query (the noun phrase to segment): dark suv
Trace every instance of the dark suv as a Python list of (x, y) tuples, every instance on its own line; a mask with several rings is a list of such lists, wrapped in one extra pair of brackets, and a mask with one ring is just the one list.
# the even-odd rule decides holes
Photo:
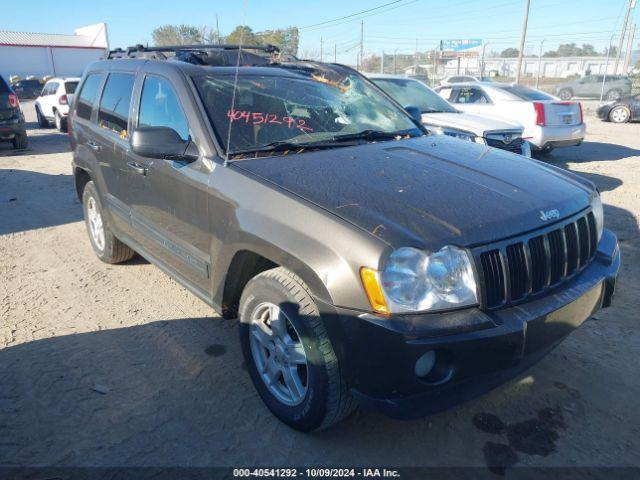
[(25, 124), (25, 120), (21, 110), (18, 97), (1, 75), (0, 77), (0, 142), (11, 142), (14, 149), (23, 149), (27, 147), (28, 143)]
[(70, 116), (73, 169), (92, 247), (101, 260), (111, 263), (127, 261), (137, 251), (227, 318), (238, 318), (240, 339), (247, 369), (260, 396), (277, 418), (304, 432), (326, 427), (350, 414), (357, 402), (397, 417), (414, 417), (437, 411), (487, 390), (512, 377), (543, 356), (597, 309), (610, 305), (620, 261), (616, 235), (604, 228), (601, 198), (591, 182), (566, 171), (513, 154), (443, 136), (427, 136), (420, 123), (363, 76), (347, 66), (280, 59), (272, 49), (255, 53), (228, 47), (139, 48), (90, 65), (83, 76)]

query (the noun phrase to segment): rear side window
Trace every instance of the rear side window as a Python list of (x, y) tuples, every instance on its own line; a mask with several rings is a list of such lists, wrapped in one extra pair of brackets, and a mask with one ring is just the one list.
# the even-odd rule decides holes
[(130, 103), (135, 79), (134, 75), (122, 73), (111, 73), (108, 78), (103, 92), (98, 115), (98, 125), (103, 128), (113, 131), (123, 137), (127, 136)]
[(0, 93), (5, 93), (9, 92), (9, 87), (1, 75), (0, 78)]
[(553, 97), (541, 91), (519, 85), (509, 85), (498, 87), (503, 90), (523, 100), (536, 101), (553, 100)]
[(139, 126), (144, 127), (169, 127), (176, 131), (184, 141), (189, 140), (189, 130), (187, 121), (176, 94), (169, 82), (161, 78), (153, 76), (147, 76), (144, 83), (140, 104), (139, 122)]
[(77, 102), (76, 112), (78, 117), (88, 120), (90, 120), (93, 106), (97, 98), (99, 86), (102, 80), (102, 73), (95, 73), (88, 76), (85, 81)]
[(484, 93), (483, 91), (477, 88), (461, 88), (457, 97), (456, 103), (475, 104), (486, 104), (491, 103), (488, 97)]
[(74, 94), (78, 84), (78, 82), (65, 82), (65, 92), (68, 94)]

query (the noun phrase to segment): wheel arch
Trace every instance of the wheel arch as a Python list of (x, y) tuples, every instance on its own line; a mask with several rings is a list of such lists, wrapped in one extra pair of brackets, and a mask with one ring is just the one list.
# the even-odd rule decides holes
[(75, 166), (73, 172), (74, 176), (74, 180), (77, 196), (82, 204), (82, 197), (84, 189), (87, 183), (93, 179), (88, 171), (82, 168)]

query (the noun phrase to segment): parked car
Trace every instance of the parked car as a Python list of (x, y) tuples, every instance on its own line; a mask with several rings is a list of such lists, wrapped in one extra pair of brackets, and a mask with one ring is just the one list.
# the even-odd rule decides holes
[[(612, 101), (618, 100), (624, 96), (631, 94), (632, 82), (628, 77), (619, 75), (607, 75), (605, 80), (604, 75), (588, 75), (572, 81), (559, 84), (555, 87), (555, 92), (558, 97), (563, 100), (568, 100), (574, 97), (580, 97), (599, 98), (603, 92), (605, 99)], [(603, 81), (604, 83), (604, 93), (603, 91)]]
[(50, 122), (54, 122), (57, 129), (62, 132), (67, 132), (67, 119), (69, 111), (69, 106), (72, 102), (75, 90), (81, 78), (67, 77), (65, 78), (52, 78), (45, 84), (40, 95), (35, 102), (35, 106), (38, 123), (41, 128), (46, 128), (50, 126)]
[(423, 83), (417, 80), (399, 76), (376, 74), (372, 74), (368, 77), (379, 87), (404, 107), (410, 106), (418, 108), (421, 114), (421, 120), (431, 133), (448, 135), (463, 140), (484, 144), (496, 148), (531, 157), (530, 145), (522, 139), (523, 126), (519, 124), (491, 117), (466, 113), (458, 110)]
[(28, 80), (20, 80), (10, 85), (19, 98), (26, 99), (32, 99), (38, 97), (42, 89), (42, 85), (39, 80), (32, 79)]
[(490, 77), (480, 77), (468, 75), (455, 75), (449, 76), (444, 78), (440, 83), (441, 86), (445, 86), (454, 84), (476, 82), (490, 82), (492, 81)]
[(28, 141), (23, 113), (21, 110), (18, 97), (1, 75), (0, 78), (0, 142), (11, 142), (14, 149), (23, 149), (28, 147)]
[(307, 61), (272, 63), (268, 57), (238, 52), (233, 45), (222, 49), (181, 46), (180, 60), (160, 60), (163, 47), (114, 53), (86, 68), (70, 117), (74, 183), (82, 202), (89, 239), (96, 256), (108, 264), (126, 261), (139, 252), (228, 319), (238, 318), (239, 337), (246, 368), (260, 397), (277, 418), (298, 430), (309, 431), (327, 427), (348, 415), (358, 402), (397, 417), (411, 417), (446, 408), (506, 381), (542, 357), (595, 311), (610, 304), (620, 261), (617, 238), (603, 226), (602, 202), (592, 181), (521, 156), (444, 136), (427, 135), (422, 124), (355, 70), (345, 66)]
[(597, 115), (601, 120), (610, 121), (617, 123), (623, 123), (640, 120), (640, 94), (625, 97), (617, 101), (613, 101), (607, 102), (599, 106), (597, 110)]
[(533, 150), (547, 154), (557, 147), (577, 146), (581, 144), (586, 134), (586, 127), (583, 121), (582, 108), (580, 102), (560, 101), (555, 97), (541, 91), (520, 85), (495, 82), (489, 83), (471, 83), (445, 87), (438, 87), (436, 91), (459, 109), (467, 112), (497, 117), (518, 122), (524, 126), (523, 138), (531, 144)]

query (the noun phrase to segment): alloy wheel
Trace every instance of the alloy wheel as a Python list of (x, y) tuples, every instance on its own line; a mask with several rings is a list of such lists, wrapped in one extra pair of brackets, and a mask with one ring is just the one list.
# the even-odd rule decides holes
[(629, 116), (629, 113), (627, 109), (623, 107), (615, 107), (611, 112), (610, 116), (612, 121), (616, 123), (624, 123), (628, 120)]
[(105, 238), (103, 222), (101, 213), (98, 208), (96, 200), (92, 197), (89, 197), (87, 204), (87, 216), (90, 232), (93, 240), (97, 248), (101, 251), (103, 251), (105, 246)]
[(282, 403), (289, 406), (294, 406), (302, 403), (307, 393), (308, 381), (308, 368), (306, 354), (300, 337), (293, 324), (282, 309), (273, 303), (265, 302), (258, 305), (253, 311), (250, 318), (249, 340), (253, 359), (258, 373), (270, 393)]

